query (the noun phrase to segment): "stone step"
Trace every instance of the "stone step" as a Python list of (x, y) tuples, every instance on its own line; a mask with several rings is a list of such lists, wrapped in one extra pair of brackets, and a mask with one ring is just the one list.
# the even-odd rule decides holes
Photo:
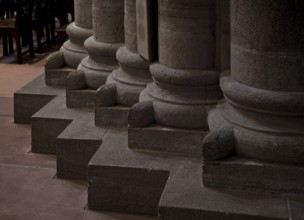
[(57, 167), (57, 176), (60, 178), (87, 179), (87, 167), (90, 160), (101, 145), (103, 136), (107, 133), (107, 128), (96, 127), (94, 123), (94, 116), (93, 112), (86, 112), (89, 114), (85, 114), (80, 118), (74, 119), (72, 123), (58, 136), (56, 141)]
[(228, 190), (211, 188), (204, 187), (202, 183), (202, 160), (192, 157), (185, 157), (180, 154), (168, 153), (162, 153), (150, 151), (137, 151), (129, 149), (127, 145), (128, 141), (127, 129), (109, 129), (107, 133), (104, 137), (102, 147), (98, 149), (96, 153), (90, 161), (88, 171), (89, 186), (88, 191), (88, 207), (91, 209), (158, 215), (160, 219), (172, 220), (191, 219), (205, 219), (209, 220), (220, 219), (240, 219), (244, 220), (261, 219), (294, 219), (290, 216), (303, 216), (304, 199), (299, 196), (294, 195), (265, 193), (261, 192)]
[(41, 75), (14, 93), (14, 123), (29, 124), (31, 123), (31, 116), (34, 114), (48, 103), (58, 95), (65, 93), (65, 89), (62, 87), (56, 86), (58, 87), (45, 86), (45, 75), (41, 73)]
[(58, 96), (37, 112), (32, 118), (32, 152), (38, 153), (55, 154), (57, 155), (57, 174), (59, 178), (87, 179), (87, 166), (89, 161), (96, 151), (100, 146), (102, 142), (102, 138), (106, 132), (107, 128), (96, 127), (94, 123), (94, 110), (90, 109), (71, 109), (66, 107), (66, 103), (65, 94)]

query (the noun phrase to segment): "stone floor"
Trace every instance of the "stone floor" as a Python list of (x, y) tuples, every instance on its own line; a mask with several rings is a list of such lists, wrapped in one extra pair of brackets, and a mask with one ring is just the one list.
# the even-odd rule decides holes
[(56, 178), (56, 156), (37, 154), (30, 153), (31, 141), (31, 130), (30, 125), (19, 125), (13, 123), (13, 92), (27, 83), (43, 72), (44, 60), (45, 54), (37, 54), (35, 59), (31, 59), (25, 56), (23, 65), (17, 65), (14, 56), (6, 57), (0, 57), (0, 164), (0, 219), (41, 220), (74, 219), (127, 220), (136, 220), (134, 219), (148, 220), (157, 219), (149, 216), (138, 216), (126, 214), (105, 212), (94, 212), (87, 209), (87, 182), (83, 181), (67, 181)]

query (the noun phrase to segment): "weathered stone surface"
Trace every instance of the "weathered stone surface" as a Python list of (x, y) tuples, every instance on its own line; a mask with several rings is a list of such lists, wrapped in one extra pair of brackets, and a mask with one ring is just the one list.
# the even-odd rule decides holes
[[(303, 203), (289, 195), (283, 194), (261, 193), (255, 192), (212, 189), (207, 188), (202, 185), (201, 178), (202, 173), (201, 160), (189, 157), (182, 157), (176, 154), (160, 153), (148, 151), (134, 151), (127, 148), (127, 137), (126, 130), (110, 129), (103, 139), (103, 143), (90, 162), (89, 167), (89, 208), (105, 210), (154, 214), (159, 213), (159, 219), (205, 219), (209, 220), (220, 219), (238, 219), (245, 220), (262, 219), (287, 220), (291, 217), (287, 201), (289, 198), (289, 204), (293, 204), (294, 210), (299, 209)], [(297, 202), (295, 205), (292, 201)]]
[(200, 157), (202, 153), (202, 143), (206, 133), (198, 130), (182, 129), (177, 129), (166, 127), (154, 125), (150, 125), (149, 127), (141, 128), (134, 128), (130, 127), (128, 131), (128, 148), (136, 150), (145, 150), (166, 152), (177, 153), (194, 156), (196, 157)]
[(154, 123), (153, 110), (153, 104), (151, 101), (147, 101), (145, 102), (141, 102), (136, 104), (132, 106), (129, 112), (128, 119), (128, 123), (130, 127), (131, 127), (137, 128), (146, 127)]
[(66, 106), (69, 108), (81, 108), (94, 109), (95, 105), (95, 102), (96, 90), (93, 90), (87, 89), (85, 90), (67, 90), (66, 95)]
[(199, 161), (188, 161), (184, 163), (181, 160), (182, 165), (172, 171), (161, 198), (159, 206), (159, 218), (166, 220), (177, 220), (188, 219), (199, 220), (204, 219), (208, 220), (221, 219), (228, 220), (232, 219), (243, 220), (266, 220), (270, 219), (277, 220), (286, 220), (290, 219), (290, 214), (288, 205), (286, 199), (287, 195), (280, 195), (269, 193), (262, 193), (246, 191), (237, 191), (220, 189), (216, 189), (204, 187), (201, 183), (201, 166)]
[(222, 159), (229, 156), (234, 152), (235, 148), (235, 141), (234, 132), (232, 127), (222, 127), (221, 129), (216, 131), (217, 132), (211, 132), (204, 138), (203, 143), (203, 158), (210, 161)]
[(121, 126), (125, 127), (128, 125), (128, 121), (129, 107), (119, 106), (114, 106), (112, 107), (96, 107), (95, 110), (95, 125), (98, 126), (110, 126), (108, 127), (116, 126), (121, 127)]
[(205, 161), (203, 165), (203, 182), (206, 187), (227, 188), (246, 190), (250, 190), (274, 192), (296, 193), (298, 192), (303, 193), (304, 189), (303, 185), (304, 181), (304, 168), (298, 165), (280, 164), (257, 161), (257, 160), (239, 157), (232, 157), (225, 160), (211, 161)]
[(75, 90), (86, 89), (85, 76), (83, 71), (77, 70), (75, 70), (70, 73), (69, 74), (66, 81), (66, 90)]
[[(115, 85), (116, 92), (115, 93), (115, 98), (111, 96), (96, 96), (96, 102), (101, 103), (100, 107), (101, 106), (110, 106), (109, 104), (105, 105), (104, 103), (116, 104), (119, 109), (121, 105), (122, 106), (130, 107), (138, 102), (140, 93), (152, 80), (150, 75), (149, 68), (150, 63), (143, 58), (137, 53), (136, 36), (137, 31), (136, 24), (136, 0), (126, 0), (124, 6), (125, 17), (124, 21), (126, 46), (120, 48), (117, 52), (116, 57), (119, 62), (119, 68), (113, 71), (107, 79), (107, 84), (111, 84)], [(125, 116), (127, 116), (127, 112), (123, 112), (123, 120), (120, 124), (128, 125)], [(112, 103), (108, 101), (110, 99), (114, 101)], [(102, 121), (110, 121), (105, 119)], [(98, 116), (102, 118), (102, 115)]]
[(74, 69), (67, 67), (62, 67), (64, 68), (60, 68), (50, 69), (46, 70), (45, 77), (45, 84), (49, 86), (65, 86), (66, 82), (66, 79), (69, 73), (73, 71)]
[(46, 58), (45, 71), (47, 72), (48, 69), (56, 69), (65, 67), (64, 58), (64, 56), (62, 52), (58, 51), (56, 52), (55, 52), (51, 54)]
[(116, 85), (114, 84), (106, 84), (102, 86), (97, 90), (96, 97), (95, 106), (98, 107), (109, 107), (113, 106), (117, 103), (116, 99), (117, 95)]
[(226, 102), (218, 105), (217, 109), (210, 113), (215, 115), (209, 122), (209, 126), (213, 128), (218, 118), (222, 118), (233, 126), (236, 142), (236, 152), (243, 156), (260, 160), (282, 163), (304, 163), (304, 151), (303, 147), (304, 139), (304, 117), (303, 71), (303, 56), (302, 52), (304, 43), (301, 33), (303, 29), (304, 17), (298, 15), (303, 14), (304, 6), (293, 1), (283, 1), (279, 3), (274, 0), (260, 2), (240, 0), (241, 1), (231, 1), (231, 35), (232, 39), (231, 48), (231, 75), (223, 75), (221, 79), (221, 87), (225, 95)]
[(230, 34), (230, 0), (216, 0), (216, 55), (215, 66), (223, 72), (230, 69), (230, 54), (231, 50), (230, 49), (230, 41), (231, 43)]
[(102, 146), (93, 157), (89, 164), (89, 186), (88, 207), (91, 209), (98, 209), (125, 212), (132, 212), (157, 215), (158, 209), (158, 203), (162, 193), (165, 184), (168, 178), (169, 173), (160, 167), (156, 161), (153, 166), (149, 167), (148, 164), (149, 157), (145, 158), (137, 155), (126, 148), (127, 144), (127, 135), (126, 128), (122, 130), (111, 130), (108, 132), (103, 140)]
[(93, 19), (93, 36), (85, 41), (85, 48), (88, 50), (89, 56), (82, 60), (81, 64), (79, 65), (78, 69), (83, 70), (85, 73), (87, 86), (92, 89), (98, 89), (101, 85), (105, 84), (107, 78), (114, 69), (118, 68), (118, 64), (115, 55), (118, 48), (122, 46), (124, 41), (124, 1), (122, 0), (115, 1), (107, 0), (99, 1), (101, 0), (93, 0), (93, 9), (92, 13)]
[(94, 115), (92, 111), (88, 114), (84, 115), (84, 117), (79, 118), (75, 118), (71, 124), (57, 137), (56, 153), (57, 157), (57, 177), (65, 179), (69, 178), (76, 179), (87, 179), (87, 167), (90, 160), (101, 145), (103, 137), (107, 130), (106, 128), (96, 127), (94, 123)]
[(59, 87), (50, 87), (45, 85), (45, 78), (44, 73), (14, 93), (14, 123), (31, 124), (31, 116), (43, 107), (58, 95), (64, 93), (64, 89)]
[(82, 59), (83, 59), (88, 55), (87, 51), (84, 47), (84, 41), (92, 35), (92, 0), (74, 0), (75, 12), (75, 21), (67, 26), (66, 30), (69, 40), (65, 42), (58, 52), (51, 54), (48, 58), (45, 66), (46, 80), (46, 84), (52, 86), (64, 86), (65, 84), (66, 78), (69, 73), (77, 68)]
[(150, 67), (150, 71), (152, 75), (154, 82), (148, 85), (140, 97), (140, 101), (153, 101), (154, 116), (157, 124), (169, 127), (208, 130), (207, 119), (207, 110), (213, 105), (223, 96), (218, 85), (219, 79), (219, 72), (215, 65), (216, 40), (214, 35), (215, 29), (216, 19), (215, 1), (202, 1), (192, 0), (189, 4), (182, 1), (175, 1), (173, 5), (170, 1), (162, 0), (158, 2), (158, 47), (159, 63), (153, 63)]
[(126, 47), (121, 47), (117, 52), (116, 57), (119, 62), (120, 66), (117, 70), (114, 70), (108, 78), (107, 83), (115, 83), (117, 90), (117, 100), (118, 104), (126, 106), (131, 106), (137, 103), (139, 100), (140, 93), (152, 80), (149, 68), (150, 63), (135, 52), (131, 51)]
[(75, 22), (71, 23), (67, 28), (66, 31), (70, 39), (64, 43), (60, 50), (63, 53), (65, 62), (66, 65), (76, 70), (83, 57), (84, 58), (88, 55), (87, 51), (84, 47), (84, 41), (92, 35), (92, 0), (75, 0), (74, 4), (75, 10)]

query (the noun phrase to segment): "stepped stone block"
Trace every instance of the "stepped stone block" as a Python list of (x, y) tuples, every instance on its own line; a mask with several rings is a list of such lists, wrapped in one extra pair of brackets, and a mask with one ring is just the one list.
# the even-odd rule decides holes
[(246, 220), (261, 219), (288, 220), (292, 216), (300, 216), (303, 211), (299, 208), (304, 206), (304, 201), (302, 197), (296, 194), (286, 193), (279, 194), (266, 192), (257, 192), (245, 190), (232, 190), (217, 188), (211, 188), (207, 187), (202, 184), (202, 172), (201, 159), (193, 157), (188, 157), (177, 154), (162, 153), (158, 151), (143, 150), (139, 151), (129, 149), (126, 129), (116, 129), (109, 129), (103, 139), (103, 143), (89, 163), (88, 174), (89, 172), (89, 200), (88, 206), (90, 209), (140, 213), (158, 215), (159, 219), (172, 220), (192, 219), (195, 220), (205, 219), (209, 220), (220, 219), (235, 219)]
[(45, 81), (45, 77), (43, 73), (41, 75), (14, 93), (14, 123), (29, 124), (31, 123), (31, 116), (34, 114), (48, 103), (57, 96), (64, 93), (64, 89), (60, 87), (52, 87), (46, 86)]

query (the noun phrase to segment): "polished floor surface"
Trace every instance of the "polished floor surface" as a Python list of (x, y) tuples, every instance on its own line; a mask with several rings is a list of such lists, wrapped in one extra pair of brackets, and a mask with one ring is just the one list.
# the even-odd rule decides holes
[(95, 212), (87, 209), (87, 183), (84, 181), (79, 181), (61, 180), (56, 177), (56, 157), (51, 155), (34, 154), (30, 152), (31, 144), (31, 132), (30, 125), (21, 125), (13, 123), (13, 93), (18, 89), (30, 81), (43, 72), (46, 54), (37, 54), (35, 59), (31, 59), (25, 55), (24, 60), (25, 64), (20, 65), (16, 64), (15, 56), (5, 57), (0, 56), (0, 153), (0, 220), (73, 220), (91, 220), (95, 219), (104, 220), (151, 220), (157, 218), (145, 216), (138, 216), (126, 214), (106, 212)]

